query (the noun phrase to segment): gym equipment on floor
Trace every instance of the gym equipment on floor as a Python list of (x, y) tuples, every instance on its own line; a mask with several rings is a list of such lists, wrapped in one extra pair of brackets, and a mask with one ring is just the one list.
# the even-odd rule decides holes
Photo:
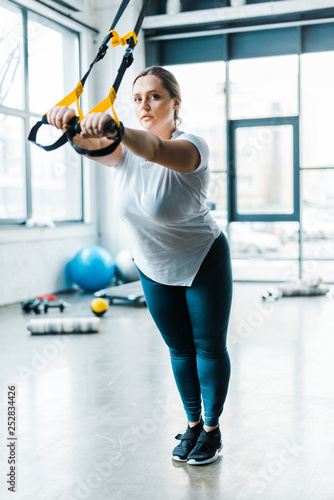
[(321, 296), (326, 295), (329, 291), (329, 287), (323, 284), (321, 277), (317, 279), (303, 280), (293, 280), (289, 282), (283, 283), (274, 289), (269, 289), (262, 293), (262, 297), (263, 301), (274, 301), (284, 297), (311, 296)]
[(92, 301), (91, 306), (92, 311), (95, 315), (99, 317), (103, 316), (108, 309), (109, 307), (109, 302), (105, 299), (101, 297), (97, 297)]
[(85, 290), (94, 292), (110, 284), (115, 275), (116, 267), (114, 262), (109, 252), (105, 249), (97, 245), (90, 245), (81, 249), (66, 266), (66, 270), (68, 273), (71, 280)]
[(33, 319), (28, 322), (27, 328), (33, 335), (40, 334), (50, 334), (73, 333), (95, 333), (99, 332), (101, 319), (94, 317), (83, 317), (81, 318), (64, 318), (42, 319)]
[(129, 305), (146, 307), (146, 302), (140, 280), (135, 282), (117, 286), (107, 288), (107, 289), (100, 290), (94, 293), (94, 297), (100, 297), (109, 300), (110, 305)]
[(40, 296), (37, 298), (21, 302), (21, 306), (22, 310), (28, 313), (32, 311), (38, 314), (43, 313), (41, 312), (47, 313), (50, 308), (54, 308), (59, 309), (62, 313), (66, 307), (70, 307), (71, 305), (63, 300), (56, 301), (56, 295), (46, 295), (44, 296)]

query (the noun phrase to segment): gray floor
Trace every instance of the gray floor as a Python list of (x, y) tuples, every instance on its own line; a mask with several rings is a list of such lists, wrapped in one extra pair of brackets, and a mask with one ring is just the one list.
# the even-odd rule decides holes
[[(146, 309), (113, 305), (102, 320), (102, 331), (97, 334), (45, 336), (31, 336), (26, 329), (27, 318), (17, 304), (0, 309), (1, 346), (0, 498), (22, 500), (157, 500), (217, 499), (232, 500), (334, 500), (334, 396), (334, 298), (287, 298), (272, 304), (261, 303), (263, 285), (235, 284), (229, 346), (233, 370), (227, 403), (221, 422), (224, 448), (219, 460), (210, 466), (196, 467), (171, 461), (170, 453), (176, 443), (174, 436), (185, 429), (184, 416), (172, 376), (167, 351)], [(6, 403), (7, 385), (17, 384), (18, 444), (17, 493), (7, 492)], [(89, 316), (91, 296), (86, 293), (67, 297), (73, 306), (65, 316)], [(48, 317), (58, 315), (51, 310)]]

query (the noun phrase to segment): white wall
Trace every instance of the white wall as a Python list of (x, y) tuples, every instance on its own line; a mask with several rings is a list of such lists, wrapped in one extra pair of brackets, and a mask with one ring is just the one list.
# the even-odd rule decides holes
[(23, 227), (18, 230), (2, 230), (0, 236), (0, 253), (1, 271), (0, 304), (6, 304), (20, 300), (31, 298), (44, 294), (56, 292), (67, 288), (64, 270), (66, 264), (82, 246), (96, 243), (96, 231), (94, 225), (86, 227), (82, 224), (75, 230), (69, 225), (60, 229), (40, 228), (27, 229)]

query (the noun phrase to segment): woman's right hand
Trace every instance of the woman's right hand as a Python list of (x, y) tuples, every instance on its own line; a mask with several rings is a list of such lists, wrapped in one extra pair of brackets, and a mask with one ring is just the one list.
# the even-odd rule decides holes
[(71, 119), (75, 116), (75, 111), (71, 108), (64, 106), (55, 106), (48, 111), (47, 116), (48, 123), (60, 129), (64, 132), (68, 129), (68, 124)]

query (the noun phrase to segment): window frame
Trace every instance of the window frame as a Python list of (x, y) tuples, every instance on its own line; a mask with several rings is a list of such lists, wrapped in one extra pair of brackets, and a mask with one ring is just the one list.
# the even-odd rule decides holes
[[(300, 218), (300, 176), (299, 143), (299, 116), (282, 116), (278, 117), (271, 117), (233, 120), (229, 120), (228, 124), (230, 131), (230, 158), (228, 162), (229, 201), (228, 212), (228, 222), (277, 222), (290, 221), (299, 222)], [(239, 213), (238, 208), (237, 183), (236, 160), (237, 156), (236, 143), (236, 133), (237, 129), (242, 128), (268, 126), (276, 127), (281, 125), (291, 125), (293, 128), (293, 169), (292, 173), (293, 191), (293, 212), (288, 214), (279, 212), (269, 213), (259, 213), (253, 212), (245, 214)]]

